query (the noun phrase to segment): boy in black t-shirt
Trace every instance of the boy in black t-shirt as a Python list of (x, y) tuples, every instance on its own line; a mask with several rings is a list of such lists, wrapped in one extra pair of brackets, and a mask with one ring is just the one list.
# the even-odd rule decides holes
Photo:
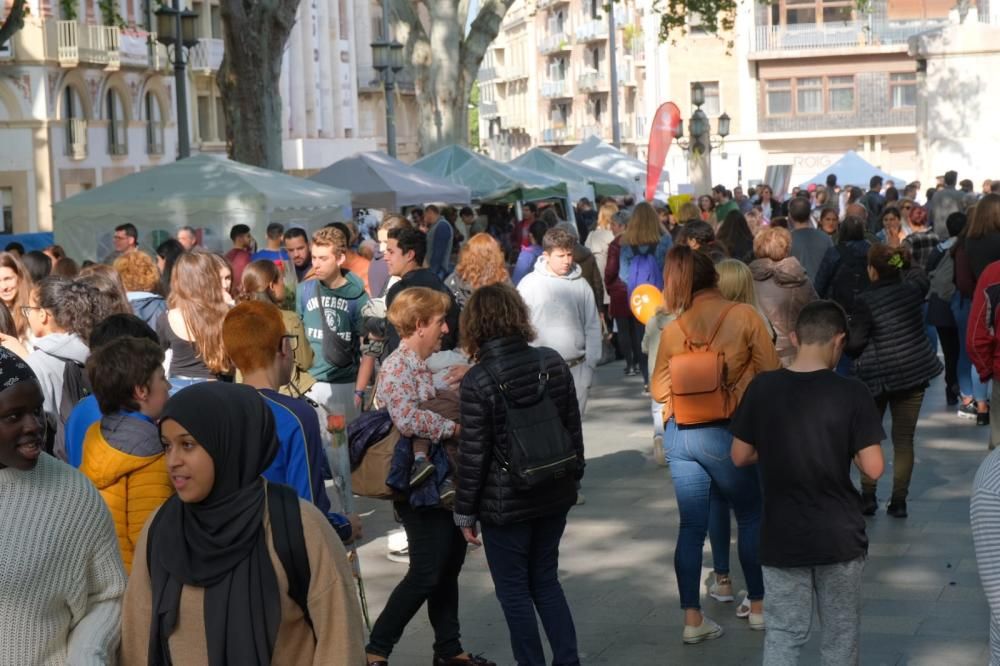
[(862, 574), (868, 546), (859, 493), (850, 477), (851, 462), (874, 479), (881, 475), (884, 467), (880, 444), (885, 435), (874, 400), (862, 382), (833, 373), (844, 348), (848, 321), (842, 308), (833, 301), (815, 301), (802, 309), (791, 337), (798, 352), (789, 368), (760, 374), (750, 384), (729, 426), (733, 434), (732, 459), (737, 467), (758, 463), (764, 502), (760, 536), (760, 557), (765, 581), (767, 626), (763, 664), (794, 664), (810, 633), (814, 594), (823, 623), (822, 664), (839, 665), (858, 664)]

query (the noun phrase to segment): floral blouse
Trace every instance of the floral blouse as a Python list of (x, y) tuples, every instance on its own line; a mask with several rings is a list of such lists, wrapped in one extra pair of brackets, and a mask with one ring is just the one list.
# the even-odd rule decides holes
[(402, 341), (397, 348), (382, 364), (379, 375), (377, 393), (379, 401), (387, 407), (392, 421), (402, 435), (438, 441), (452, 437), (456, 428), (456, 423), (436, 413), (418, 407), (419, 403), (437, 396), (433, 381), (433, 375), (425, 362)]

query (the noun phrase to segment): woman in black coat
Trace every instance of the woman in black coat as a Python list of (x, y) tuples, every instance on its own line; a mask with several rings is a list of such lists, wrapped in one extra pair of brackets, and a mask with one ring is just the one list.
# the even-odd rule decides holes
[[(882, 414), (889, 408), (892, 414), (893, 470), (893, 488), (888, 510), (889, 515), (902, 518), (907, 516), (906, 500), (914, 461), (914, 433), (925, 391), (931, 379), (940, 373), (943, 368), (926, 334), (923, 312), (923, 304), (930, 285), (926, 274), (920, 269), (910, 270), (910, 256), (907, 247), (891, 248), (883, 244), (874, 244), (868, 254), (868, 272), (872, 287), (858, 295), (851, 321), (846, 353), (855, 358), (855, 375), (868, 386)], [(876, 482), (862, 474), (863, 514), (873, 516), (877, 509)]]
[[(542, 666), (546, 663), (535, 614), (541, 618), (553, 655), (553, 664), (579, 664), (574, 622), (558, 578), (558, 551), (568, 512), (577, 500), (577, 484), (583, 473), (584, 461), (581, 420), (572, 377), (566, 363), (554, 350), (529, 346), (534, 337), (527, 308), (517, 291), (508, 285), (496, 284), (475, 291), (463, 310), (460, 327), (464, 349), (476, 362), (461, 382), (460, 427), (455, 520), (470, 544), (479, 545), (475, 522), (481, 523), (489, 569), (508, 625), (513, 653), (519, 666)], [(560, 467), (564, 473), (526, 488), (515, 479), (517, 456), (512, 460), (511, 439), (508, 435), (507, 401), (522, 407), (534, 403), (543, 379), (548, 397), (560, 417), (570, 461)], [(506, 402), (498, 383), (504, 386)]]

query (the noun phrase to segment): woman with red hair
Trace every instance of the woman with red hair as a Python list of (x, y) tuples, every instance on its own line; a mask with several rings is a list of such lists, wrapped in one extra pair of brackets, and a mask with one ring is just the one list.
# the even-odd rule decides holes
[(496, 239), (486, 233), (480, 233), (473, 236), (461, 250), (458, 263), (453, 273), (445, 280), (445, 284), (453, 294), (460, 308), (467, 302), (473, 291), (481, 287), (498, 283), (511, 283), (503, 251)]

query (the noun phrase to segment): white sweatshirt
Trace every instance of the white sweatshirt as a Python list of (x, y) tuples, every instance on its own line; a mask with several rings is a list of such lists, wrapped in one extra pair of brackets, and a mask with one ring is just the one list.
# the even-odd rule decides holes
[(120, 636), (121, 599), (125, 589), (126, 579), (111, 516), (96, 488), (78, 471), (43, 452), (33, 471), (0, 468), (0, 586), (0, 664), (65, 664), (93, 666), (115, 663)]

